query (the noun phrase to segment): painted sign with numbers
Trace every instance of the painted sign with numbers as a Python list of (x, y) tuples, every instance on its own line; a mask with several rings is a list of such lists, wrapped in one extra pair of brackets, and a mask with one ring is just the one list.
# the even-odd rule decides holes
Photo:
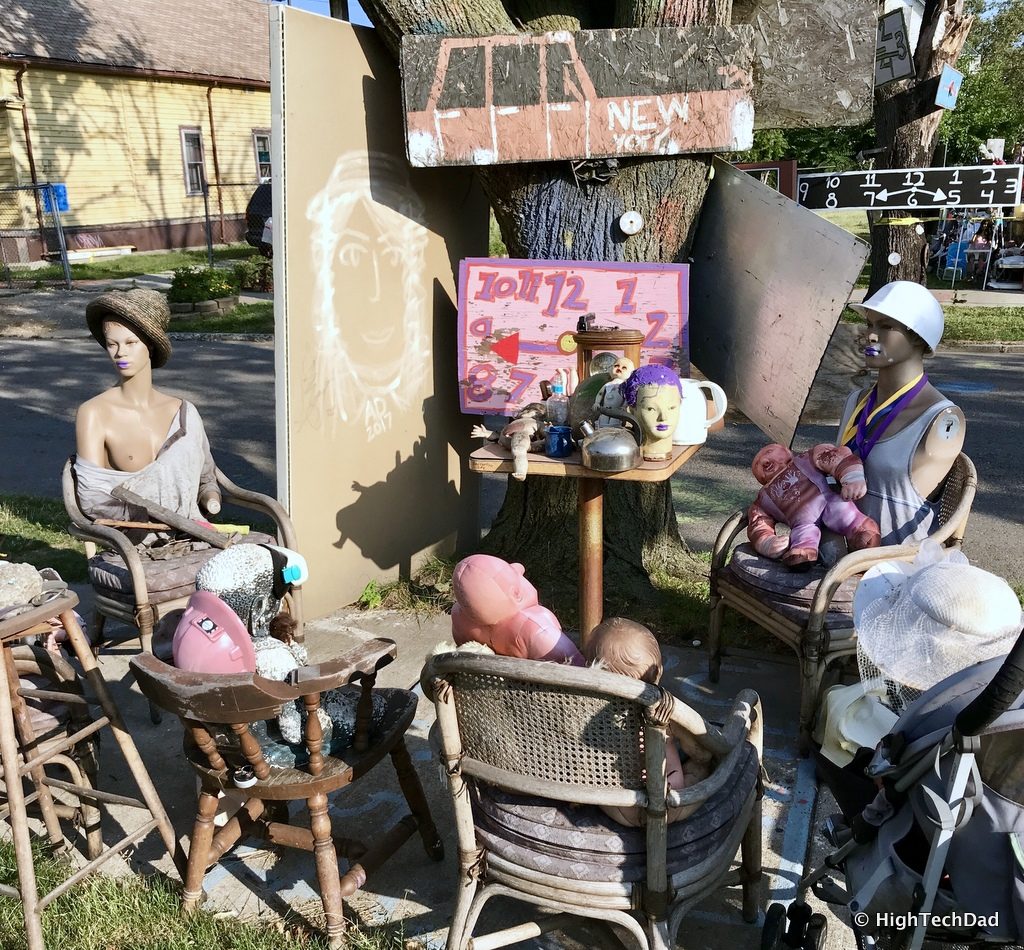
[(913, 51), (911, 50), (902, 9), (897, 9), (883, 15), (878, 19), (876, 43), (875, 70), (875, 86), (880, 87), (897, 80), (907, 78), (914, 75)]
[(576, 367), (574, 333), (583, 314), (596, 313), (592, 328), (607, 326), (643, 331), (642, 364), (657, 362), (671, 366), (685, 376), (688, 371), (687, 326), (688, 300), (688, 265), (498, 259), (466, 259), (461, 262), (459, 292), (459, 363), (460, 401), (462, 412), (484, 414), (512, 414), (521, 406), (541, 399), (540, 381), (552, 379), (557, 371)]
[(1022, 169), (1020, 165), (988, 165), (982, 166), (884, 170), (869, 172), (853, 172), (802, 175), (798, 176), (797, 199), (799, 204), (815, 210), (898, 209), (949, 207), (985, 207), (1016, 204), (1020, 202)]

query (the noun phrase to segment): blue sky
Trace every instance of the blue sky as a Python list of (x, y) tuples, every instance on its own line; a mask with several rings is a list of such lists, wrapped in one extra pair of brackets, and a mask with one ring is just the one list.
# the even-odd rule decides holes
[[(329, 16), (329, 0), (284, 0), (291, 6), (327, 16)], [(370, 26), (370, 22), (360, 6), (357, 0), (349, 0), (350, 19), (352, 23), (361, 25)]]

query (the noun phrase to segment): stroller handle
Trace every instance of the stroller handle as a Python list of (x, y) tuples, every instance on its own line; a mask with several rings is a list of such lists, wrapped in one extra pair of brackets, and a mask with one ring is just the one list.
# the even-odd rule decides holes
[(961, 736), (976, 736), (1009, 709), (1024, 689), (1024, 630), (1022, 630), (1014, 646), (993, 678), (978, 696), (958, 714), (954, 724), (954, 731)]

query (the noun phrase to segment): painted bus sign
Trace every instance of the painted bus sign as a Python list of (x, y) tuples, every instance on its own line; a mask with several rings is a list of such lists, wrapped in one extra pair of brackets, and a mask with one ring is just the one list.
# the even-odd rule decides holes
[(402, 36), (401, 64), (409, 162), (414, 166), (483, 165), (543, 160), (571, 160), (748, 149), (752, 144), (754, 113), (752, 94), (753, 26), (563, 32), (472, 37)]
[(572, 337), (583, 314), (596, 313), (595, 325), (640, 330), (646, 335), (642, 347), (642, 363), (659, 362), (688, 374), (687, 314), (688, 310), (688, 264), (643, 264), (495, 259), (464, 259), (460, 266), (458, 335), (460, 399), (462, 412), (482, 414), (511, 414), (523, 405), (541, 399), (540, 381), (552, 379), (559, 369), (568, 370), (576, 366), (575, 344)]

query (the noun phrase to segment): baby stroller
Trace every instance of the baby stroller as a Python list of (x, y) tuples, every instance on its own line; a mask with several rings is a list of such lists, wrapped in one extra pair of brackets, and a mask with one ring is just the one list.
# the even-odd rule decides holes
[[(919, 950), (923, 947), (1016, 947), (1024, 944), (1024, 695), (1024, 630), (1009, 655), (980, 663), (944, 679), (908, 707), (874, 754), (866, 773), (883, 784), (876, 797), (851, 822), (830, 818), (824, 833), (835, 850), (800, 882), (798, 899), (787, 909), (778, 903), (769, 906), (762, 935), (762, 950), (820, 950), (824, 943), (824, 916), (812, 913), (803, 896), (809, 887), (821, 900), (850, 908), (858, 950)], [(829, 877), (832, 871), (842, 872), (844, 884)]]

